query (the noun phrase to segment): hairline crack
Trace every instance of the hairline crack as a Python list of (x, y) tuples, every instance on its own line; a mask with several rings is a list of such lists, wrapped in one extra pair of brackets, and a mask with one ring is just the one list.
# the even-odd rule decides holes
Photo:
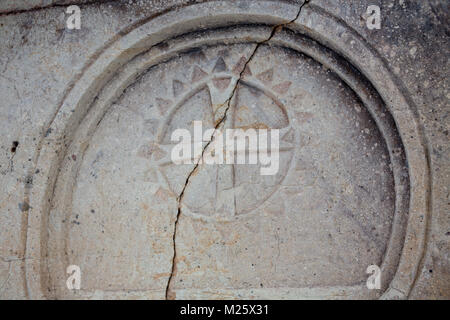
[(299, 17), (303, 6), (310, 2), (310, 0), (305, 0), (300, 5), (296, 15), (292, 20), (272, 26), (271, 32), (268, 38), (256, 43), (255, 47), (249, 57), (246, 61), (232, 90), (229, 97), (227, 99), (221, 106), (226, 105), (223, 115), (216, 125), (210, 139), (203, 148), (201, 155), (198, 159), (193, 169), (191, 170), (186, 179), (183, 187), (177, 199), (178, 206), (177, 207), (177, 214), (175, 219), (172, 239), (173, 253), (170, 276), (169, 276), (165, 290), (165, 299), (167, 300), (171, 299), (172, 288), (172, 283), (177, 272), (177, 265), (176, 260), (177, 256), (176, 245), (176, 239), (178, 222), (181, 215), (181, 204), (186, 189), (190, 181), (191, 176), (197, 171), (201, 160), (203, 158), (204, 154), (208, 147), (214, 139), (216, 132), (222, 123), (226, 120), (228, 112), (231, 106), (231, 102), (235, 95), (238, 86), (248, 65), (252, 60), (261, 45), (263, 45), (270, 41), (276, 33), (285, 27), (295, 22)]

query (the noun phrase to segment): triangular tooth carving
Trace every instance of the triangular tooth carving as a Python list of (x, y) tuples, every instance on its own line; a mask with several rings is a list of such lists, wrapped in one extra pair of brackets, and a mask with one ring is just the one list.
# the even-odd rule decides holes
[(174, 80), (173, 83), (173, 93), (174, 97), (176, 97), (184, 91), (184, 83), (178, 80)]
[(303, 123), (314, 117), (314, 115), (312, 113), (308, 112), (295, 112), (295, 119), (296, 119), (298, 123)]
[(222, 57), (220, 57), (217, 61), (213, 69), (213, 72), (221, 72), (228, 71), (226, 64)]
[(267, 84), (267, 83), (271, 83), (273, 79), (273, 70), (272, 68), (259, 74), (257, 76), (258, 79)]
[(243, 55), (239, 60), (237, 64), (235, 66), (232, 71), (234, 74), (239, 75), (242, 71), (246, 63), (247, 60)]
[(161, 115), (165, 115), (169, 109), (171, 104), (172, 104), (172, 101), (163, 99), (161, 98), (156, 98), (156, 103), (159, 110), (161, 114)]
[(196, 66), (194, 66), (194, 69), (192, 75), (192, 79), (191, 77), (192, 82), (196, 82), (207, 76), (207, 73), (203, 71), (200, 67)]
[(212, 81), (208, 82), (208, 86), (210, 93), (211, 100), (213, 111), (213, 113), (215, 116), (214, 120), (217, 120), (216, 116), (220, 116), (224, 114), (221, 112), (227, 108), (227, 101), (232, 95), (233, 89), (236, 84), (237, 78), (227, 77), (228, 78), (220, 78), (212, 79)]
[(194, 49), (190, 54), (190, 59), (192, 63), (199, 63), (203, 61), (207, 60), (207, 59), (203, 51), (199, 49)]
[(248, 64), (245, 68), (245, 69), (242, 74), (242, 76), (252, 76), (252, 73), (250, 68)]
[(284, 94), (288, 91), (292, 83), (289, 81), (285, 81), (273, 87), (273, 90), (277, 92), (277, 93)]
[(231, 78), (216, 78), (212, 80), (215, 87), (221, 91), (224, 91), (229, 85), (231, 81)]
[(159, 120), (155, 119), (146, 119), (144, 123), (146, 130), (147, 130), (154, 136), (156, 135), (159, 123)]
[[(248, 64), (247, 64), (248, 62), (246, 57), (242, 56), (234, 67), (232, 71), (235, 75), (240, 75), (242, 72), (242, 76), (248, 75), (249, 76), (253, 75), (252, 74), (252, 73)], [(245, 71), (244, 69), (245, 66)]]
[(160, 160), (165, 157), (167, 153), (165, 150), (161, 149), (157, 143), (151, 142), (147, 144), (145, 144), (139, 149), (138, 154), (141, 158), (142, 157), (149, 159), (152, 158), (156, 161)]
[(146, 181), (151, 182), (158, 182), (158, 178), (157, 173), (155, 169), (148, 169), (150, 170), (146, 171), (144, 175), (145, 175)]
[(153, 157), (155, 161), (158, 161), (162, 159), (166, 156), (167, 153), (156, 145), (154, 147), (153, 153)]
[(282, 142), (283, 141), (290, 143), (294, 143), (295, 137), (294, 132), (291, 128), (282, 138)]

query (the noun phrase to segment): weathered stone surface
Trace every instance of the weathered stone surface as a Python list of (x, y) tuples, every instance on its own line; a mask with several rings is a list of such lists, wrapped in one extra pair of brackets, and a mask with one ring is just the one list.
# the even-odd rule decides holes
[[(448, 66), (445, 49), (448, 45), (445, 6), (437, 1), (383, 1), (381, 30), (368, 30), (364, 19), (368, 1), (311, 0), (307, 3), (274, 1), (173, 1), (51, 2), (36, 6), (32, 0), (0, 5), (0, 68), (1, 116), (0, 271), (0, 298), (150, 299), (197, 298), (275, 298), (286, 299), (309, 298), (450, 298), (448, 189)], [(280, 168), (275, 176), (260, 176), (260, 165), (176, 165), (170, 161), (171, 133), (178, 128), (190, 129), (196, 120), (202, 120), (206, 129), (249, 128), (280, 128)], [(67, 3), (79, 3), (82, 11), (82, 30), (66, 30), (64, 9)], [(382, 290), (366, 289), (367, 267), (374, 264), (382, 268)], [(73, 263), (82, 269), (82, 290), (67, 290), (67, 267)]]

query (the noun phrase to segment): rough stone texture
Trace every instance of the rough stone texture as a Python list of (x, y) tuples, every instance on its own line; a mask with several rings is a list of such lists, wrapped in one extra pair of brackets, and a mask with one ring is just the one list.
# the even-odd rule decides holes
[[(0, 5), (0, 117), (1, 121), (0, 160), (0, 299), (43, 298), (373, 298), (450, 299), (450, 250), (448, 116), (448, 5), (443, 1), (367, 1), (313, 0), (308, 3), (281, 1), (6, 1)], [(188, 127), (193, 120), (204, 120), (213, 129), (266, 126), (281, 129), (283, 150), (279, 174), (268, 178), (260, 177), (258, 166), (167, 165), (168, 135), (175, 128)], [(374, 292), (365, 288), (367, 265), (383, 263), (383, 290)], [(65, 30), (65, 3), (79, 3), (82, 10), (82, 29)], [(368, 30), (363, 19), (367, 6), (378, 2), (382, 11), (382, 30)], [(78, 264), (82, 270), (82, 291), (70, 292), (65, 286), (67, 265)]]
[(382, 29), (378, 31), (369, 31), (364, 24), (360, 14), (366, 5), (365, 1), (354, 1), (351, 6), (346, 6), (344, 1), (334, 1), (318, 0), (316, 4), (338, 15), (354, 28), (374, 47), (385, 60), (406, 89), (417, 108), (417, 113), (424, 131), (428, 149), (432, 180), (430, 189), (431, 197), (429, 220), (427, 228), (427, 248), (410, 298), (450, 298), (449, 223), (449, 151), (448, 147), (449, 111), (449, 99), (448, 76), (449, 72), (448, 55), (448, 22), (449, 4), (445, 1), (372, 1), (373, 5), (379, 3), (383, 13)]

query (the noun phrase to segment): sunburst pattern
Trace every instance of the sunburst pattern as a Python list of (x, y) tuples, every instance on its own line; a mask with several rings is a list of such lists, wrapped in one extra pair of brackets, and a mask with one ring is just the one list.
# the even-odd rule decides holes
[[(248, 166), (244, 169), (234, 165), (199, 166), (198, 173), (202, 178), (195, 179), (187, 186), (184, 199), (187, 212), (196, 215), (215, 215), (224, 218), (246, 213), (256, 209), (269, 197), (273, 194), (290, 165), (296, 138), (295, 130), (291, 126), (284, 105), (277, 99), (277, 95), (287, 93), (292, 83), (288, 81), (274, 84), (275, 69), (271, 68), (254, 75), (249, 65), (246, 65), (247, 58), (242, 56), (237, 63), (229, 67), (223, 56), (213, 61), (208, 71), (197, 63), (191, 67), (189, 84), (177, 79), (172, 80), (171, 97), (155, 97), (156, 105), (163, 120), (150, 119), (159, 123), (159, 127), (157, 140), (142, 149), (142, 155), (149, 159), (152, 167), (149, 171), (149, 175), (176, 193), (181, 191), (181, 186), (172, 175), (185, 175), (193, 166), (186, 165), (176, 166), (170, 159), (171, 151), (174, 146), (169, 137), (175, 128), (192, 128), (192, 121), (203, 120), (203, 130), (211, 128), (223, 117), (229, 99), (233, 95), (227, 117), (230, 121), (225, 121), (222, 129), (231, 128), (280, 129), (280, 152), (292, 154), (286, 158), (282, 156), (280, 172), (273, 177), (264, 177), (259, 174), (255, 175), (254, 171), (259, 171), (259, 165)], [(190, 193), (191, 188), (197, 191), (202, 189), (206, 204), (198, 202), (185, 195)], [(254, 186), (261, 185), (257, 188), (249, 188), (249, 183)], [(205, 57), (203, 53), (197, 52), (198, 57)], [(245, 181), (249, 176), (254, 181)], [(200, 159), (192, 159), (195, 164)], [(242, 170), (252, 172), (246, 174)], [(241, 75), (241, 81), (237, 84)]]

